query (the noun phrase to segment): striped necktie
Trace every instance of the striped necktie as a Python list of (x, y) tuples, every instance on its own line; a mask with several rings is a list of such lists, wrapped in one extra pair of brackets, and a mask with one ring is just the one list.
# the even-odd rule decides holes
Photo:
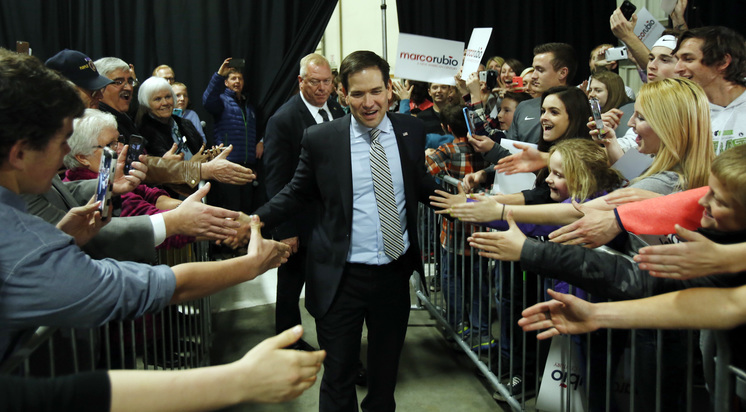
[(379, 134), (382, 132), (378, 129), (373, 129), (370, 131), (371, 143), (370, 151), (371, 169), (377, 206), (383, 238), (384, 250), (387, 256), (395, 261), (404, 251), (404, 245), (398, 212), (395, 199), (392, 181), (387, 159), (386, 154), (383, 147), (378, 140)]

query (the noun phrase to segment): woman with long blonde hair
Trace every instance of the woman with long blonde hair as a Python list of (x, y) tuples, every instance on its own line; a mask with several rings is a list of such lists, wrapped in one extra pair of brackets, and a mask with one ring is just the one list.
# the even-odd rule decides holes
[[(638, 149), (641, 153), (655, 156), (651, 166), (630, 183), (630, 187), (665, 195), (682, 190), (706, 186), (714, 153), (712, 139), (709, 103), (703, 89), (695, 83), (685, 78), (673, 78), (645, 84), (641, 89), (635, 105), (635, 113), (628, 124), (637, 132)], [(539, 224), (569, 224), (582, 217), (582, 213), (576, 210), (572, 205), (560, 204), (517, 206), (499, 204), (489, 197), (479, 197), (483, 201), (465, 203), (456, 197), (441, 192), (442, 197), (433, 197), (432, 205), (444, 208), (444, 212), (468, 222), (480, 222), (504, 219), (512, 209), (515, 221)], [(614, 158), (612, 152), (619, 149), (613, 130), (609, 130), (601, 140), (606, 145), (610, 158)], [(597, 205), (605, 204), (605, 196), (592, 201)]]

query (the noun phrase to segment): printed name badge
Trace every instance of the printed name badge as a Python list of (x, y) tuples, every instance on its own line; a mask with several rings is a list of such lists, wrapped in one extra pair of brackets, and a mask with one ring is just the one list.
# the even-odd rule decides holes
[(454, 77), (460, 68), (464, 49), (464, 43), (455, 41), (416, 35), (400, 33), (398, 43), (398, 48), (395, 73), (397, 78), (423, 81), (427, 82), (450, 85), (455, 85)]

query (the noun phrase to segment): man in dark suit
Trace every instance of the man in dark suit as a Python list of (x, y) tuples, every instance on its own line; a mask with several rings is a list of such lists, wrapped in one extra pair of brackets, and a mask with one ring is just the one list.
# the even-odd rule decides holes
[(363, 323), (368, 327), (368, 393), (362, 403), (363, 411), (395, 411), (394, 394), (399, 358), (406, 333), (410, 302), (408, 280), (413, 271), (422, 269), (417, 237), (417, 201), (428, 202), (428, 197), (438, 186), (426, 171), (424, 161), (424, 129), (421, 121), (413, 117), (387, 113), (392, 90), (388, 64), (373, 52), (357, 51), (345, 58), (340, 68), (343, 87), (352, 115), (307, 128), (304, 133), (299, 163), (293, 178), (283, 190), (256, 212), (270, 229), (316, 201), (320, 210), (313, 224), (307, 258), (306, 307), (316, 320), (319, 344), (327, 353), (320, 397), (320, 411), (358, 411), (354, 384)]
[[(297, 167), (301, 149), (301, 140), (304, 131), (307, 127), (341, 117), (345, 114), (339, 105), (328, 100), (333, 87), (333, 77), (328, 61), (320, 54), (313, 53), (304, 57), (300, 62), (300, 72), (298, 78), (300, 92), (292, 97), (269, 119), (264, 139), (264, 158), (265, 182), (268, 200), (278, 194), (292, 178)], [(305, 280), (305, 270), (306, 254), (316, 207), (309, 205), (306, 209), (289, 218), (272, 231), (273, 238), (291, 246), (292, 255), (286, 264), (278, 268), (277, 294), (275, 319), (276, 329), (281, 332), (301, 323), (299, 299)], [(301, 339), (293, 345), (293, 349), (314, 350), (312, 346)]]

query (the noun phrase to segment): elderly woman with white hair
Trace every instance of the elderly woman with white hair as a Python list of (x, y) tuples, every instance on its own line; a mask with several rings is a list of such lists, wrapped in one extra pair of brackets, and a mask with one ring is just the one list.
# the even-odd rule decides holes
[[(64, 157), (64, 163), (67, 168), (64, 180), (71, 181), (97, 178), (100, 166), (101, 152), (105, 146), (119, 153), (124, 146), (119, 141), (119, 134), (115, 117), (111, 114), (92, 109), (86, 109), (83, 116), (74, 120), (73, 125), (73, 133), (68, 141), (71, 151)], [(170, 197), (166, 191), (141, 184), (134, 191), (121, 195), (122, 203), (120, 216), (152, 215), (176, 208), (182, 201)], [(177, 248), (195, 240), (189, 236), (175, 235), (167, 239), (158, 248)]]
[(165, 79), (158, 77), (152, 77), (141, 83), (138, 94), (138, 101), (140, 105), (136, 120), (137, 125), (141, 133), (146, 140), (145, 147), (149, 155), (162, 156), (176, 143), (177, 147), (176, 154), (184, 153), (184, 159), (188, 160), (199, 151), (202, 144), (202, 138), (191, 122), (173, 114), (175, 94), (170, 84)]

